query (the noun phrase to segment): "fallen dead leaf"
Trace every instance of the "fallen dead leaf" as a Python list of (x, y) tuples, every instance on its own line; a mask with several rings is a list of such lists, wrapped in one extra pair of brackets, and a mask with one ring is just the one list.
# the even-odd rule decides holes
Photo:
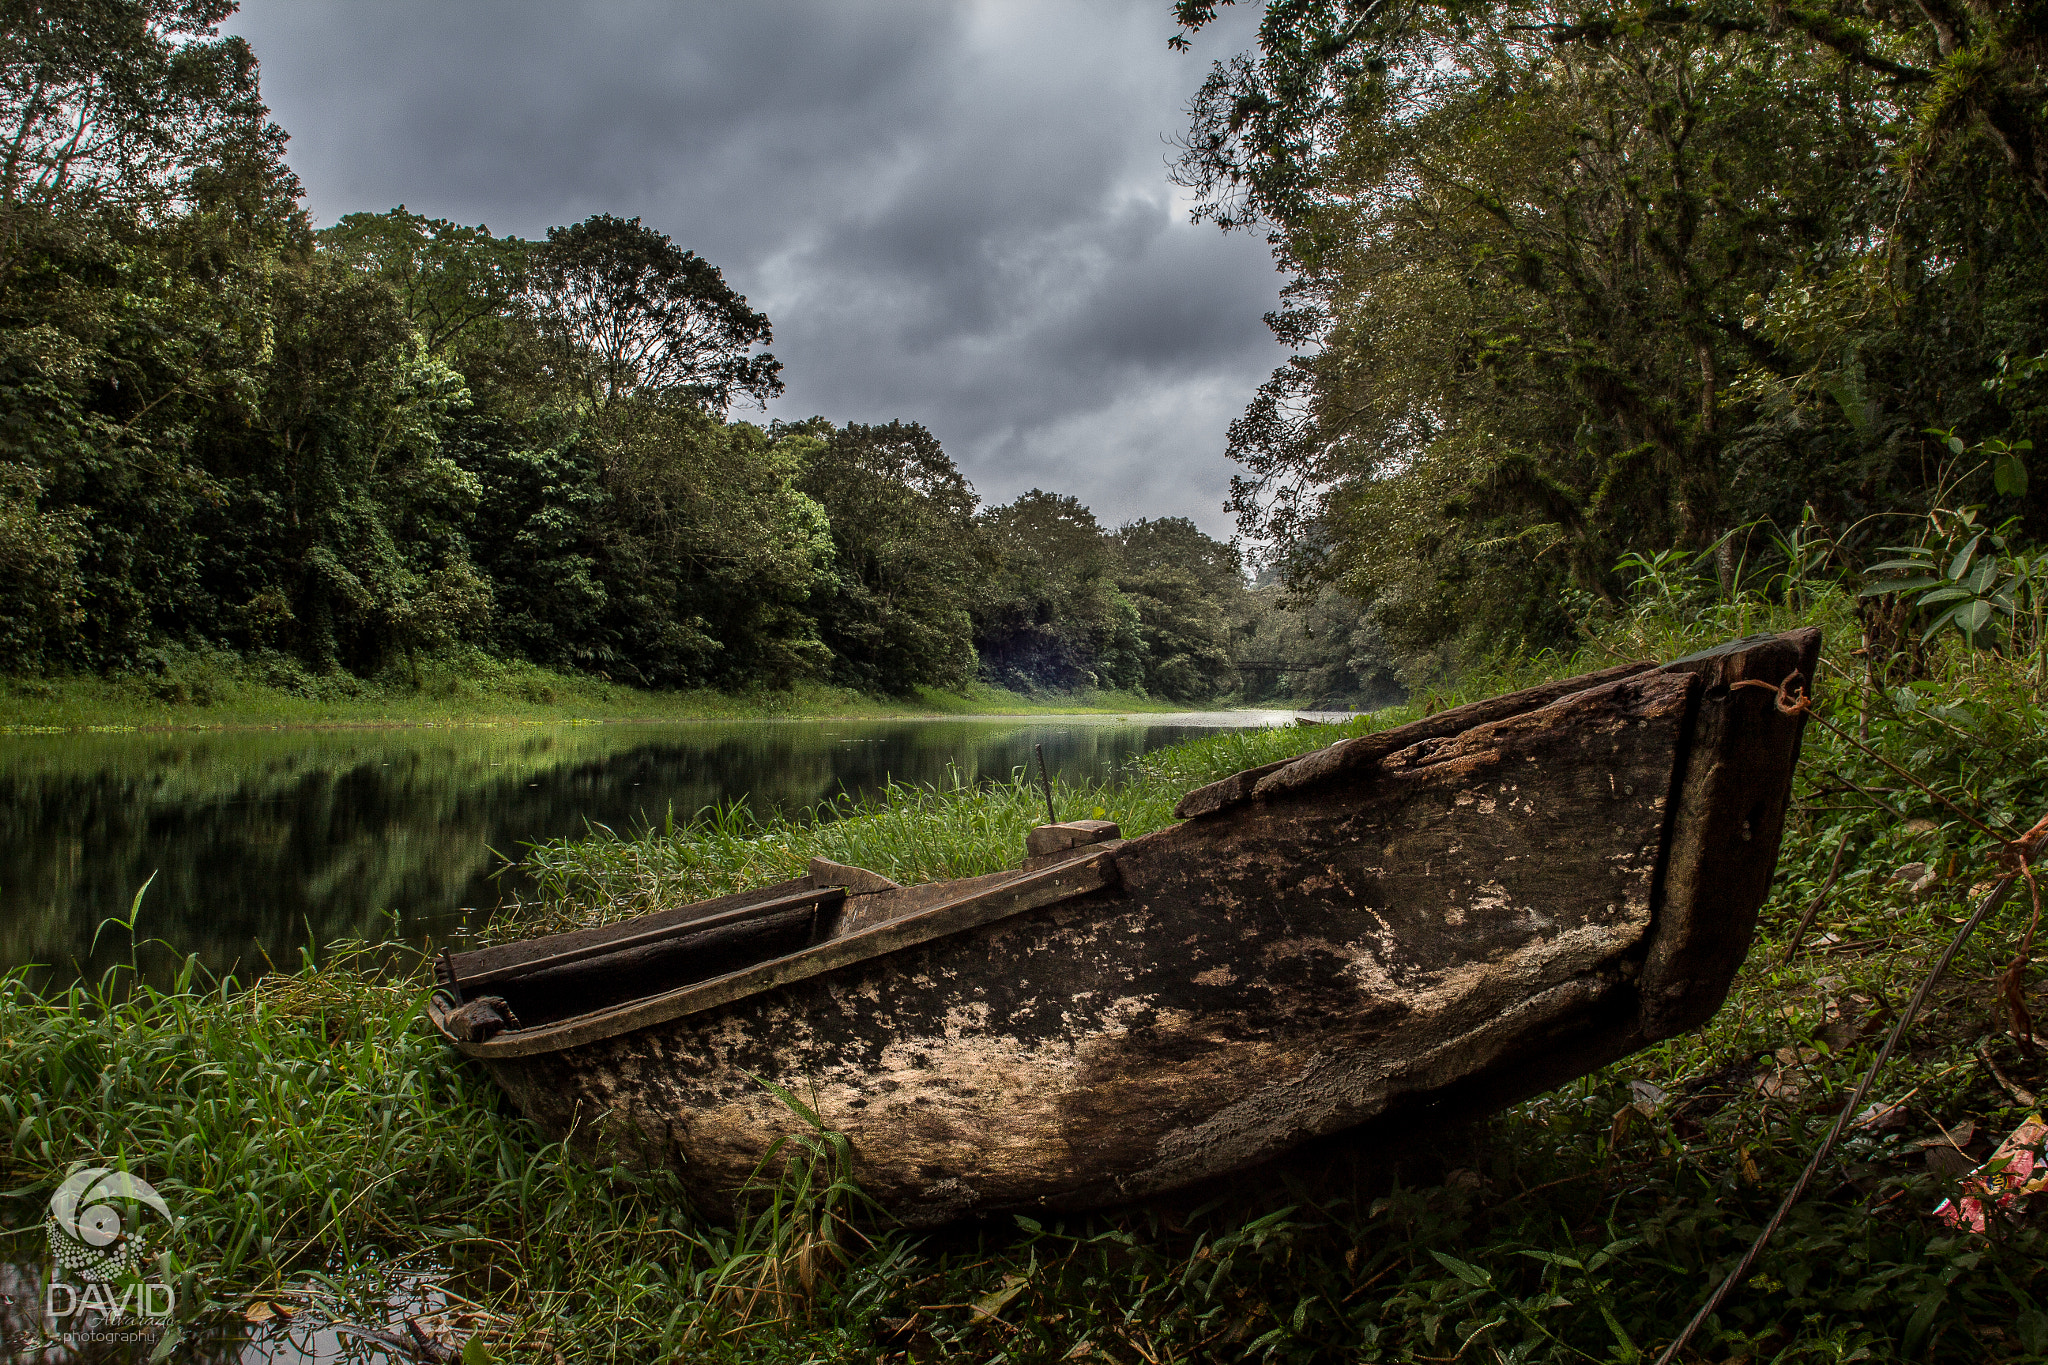
[(1926, 863), (1917, 861), (1902, 865), (1892, 874), (1891, 881), (1900, 884), (1909, 895), (1920, 896), (1933, 889), (1940, 879), (1938, 873)]
[(1013, 1273), (1007, 1276), (999, 1287), (975, 1300), (970, 1306), (971, 1317), (977, 1322), (985, 1322), (996, 1318), (1000, 1311), (1030, 1283), (1027, 1276)]
[(1926, 1148), (1924, 1159), (1927, 1169), (1937, 1176), (1944, 1178), (1956, 1178), (1964, 1176), (1974, 1169), (1975, 1163), (1972, 1158), (1952, 1147), (1943, 1145)]
[(1822, 1056), (1819, 1049), (1811, 1047), (1797, 1048), (1787, 1046), (1777, 1049), (1774, 1056), (1781, 1065), (1774, 1071), (1758, 1074), (1752, 1082), (1756, 1089), (1767, 1098), (1791, 1100), (1804, 1093), (1811, 1081), (1803, 1065)]
[(1755, 1088), (1766, 1098), (1790, 1100), (1799, 1097), (1805, 1090), (1804, 1077), (1796, 1067), (1787, 1067), (1757, 1076), (1754, 1080)]
[(1911, 1145), (1917, 1149), (1926, 1149), (1940, 1147), (1952, 1147), (1959, 1150), (1965, 1147), (1974, 1139), (1977, 1124), (1973, 1118), (1947, 1129), (1943, 1135), (1924, 1138)]

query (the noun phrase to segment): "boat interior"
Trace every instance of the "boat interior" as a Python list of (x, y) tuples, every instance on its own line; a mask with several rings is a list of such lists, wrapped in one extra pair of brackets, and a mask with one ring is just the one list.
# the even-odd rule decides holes
[(537, 1029), (789, 957), (942, 905), (969, 900), (1040, 870), (1083, 856), (1121, 837), (1117, 824), (1104, 820), (1081, 820), (1038, 826), (1029, 832), (1022, 868), (907, 887), (866, 869), (813, 857), (805, 877), (627, 920), (458, 954), (443, 953), (436, 963), (437, 1015), (453, 1019), (452, 1030), (472, 1041), (483, 1041), (500, 1032)]
[(450, 1010), (493, 997), (505, 1003), (495, 1009), (507, 1029), (541, 1027), (788, 956), (1024, 875), (1019, 869), (906, 889), (874, 873), (818, 859), (806, 877), (613, 924), (443, 956), (436, 963), (437, 985)]

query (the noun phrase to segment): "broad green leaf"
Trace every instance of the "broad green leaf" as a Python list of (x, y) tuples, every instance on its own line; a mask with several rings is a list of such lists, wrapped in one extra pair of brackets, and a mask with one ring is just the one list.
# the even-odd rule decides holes
[(1947, 584), (1951, 581), (1941, 577), (1926, 575), (1890, 580), (1874, 586), (1883, 591), (1890, 592), (1905, 592), (1917, 590), (1924, 587)]
[(994, 1318), (1029, 1285), (1028, 1276), (1012, 1273), (1006, 1277), (998, 1288), (977, 1298), (970, 1306), (971, 1315), (976, 1322), (987, 1321)]
[(1582, 1271), (1588, 1268), (1581, 1261), (1555, 1253), (1539, 1250), (1525, 1249), (1518, 1252), (1520, 1255), (1559, 1266)]
[(1909, 1353), (1924, 1340), (1946, 1298), (1946, 1288), (1933, 1291), (1922, 1299), (1906, 1323), (1903, 1342)]
[(2048, 1314), (2034, 1308), (2030, 1308), (2019, 1314), (2013, 1325), (2025, 1349), (2036, 1354), (2048, 1354)]
[(1968, 569), (1971, 561), (1983, 537), (1980, 533), (1971, 538), (1955, 556), (1946, 572), (1946, 576), (1952, 580), (1960, 580)]
[(773, 1081), (747, 1073), (750, 1080), (773, 1094), (784, 1106), (820, 1131), (825, 1128), (819, 1115), (787, 1089)]
[(1489, 1273), (1481, 1268), (1436, 1250), (1432, 1249), (1431, 1255), (1464, 1282), (1480, 1288), (1491, 1287), (1491, 1278)]
[(1644, 1239), (1640, 1237), (1626, 1237), (1613, 1242), (1589, 1259), (1587, 1265), (1588, 1271), (1597, 1271), (1609, 1261), (1642, 1244)]
[(1999, 495), (2009, 497), (2019, 497), (2025, 494), (2028, 484), (2028, 473), (2024, 463), (2017, 454), (2009, 451), (2000, 453), (1994, 461), (1993, 469), (1994, 487)]
[(1643, 1353), (1634, 1343), (1609, 1306), (1604, 1302), (1598, 1305), (1598, 1311), (1615, 1337), (1620, 1348), (1623, 1360), (1631, 1362), (1640, 1359)]

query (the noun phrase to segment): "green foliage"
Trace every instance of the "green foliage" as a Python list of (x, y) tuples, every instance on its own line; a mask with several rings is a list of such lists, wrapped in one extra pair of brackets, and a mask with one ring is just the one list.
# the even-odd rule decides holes
[(556, 666), (602, 666), (591, 647), (610, 597), (601, 573), (604, 516), (610, 497), (590, 445), (572, 435), (555, 445), (527, 446), (520, 439), (527, 434), (502, 422), (485, 419), (463, 423), (449, 438), (449, 456), (479, 479), (478, 511), (467, 537), (475, 560), (494, 584), (495, 616), (491, 626), (492, 642), (509, 654)]
[(77, 603), (82, 584), (78, 566), (83, 517), (78, 512), (46, 512), (37, 508), (43, 480), (36, 470), (20, 465), (0, 464), (0, 671), (28, 671), (64, 654), (64, 646), (76, 633), (80, 615)]
[(1075, 498), (1034, 489), (1008, 505), (984, 510), (979, 520), (993, 564), (975, 611), (976, 640), (987, 676), (999, 685), (1016, 688), (1097, 686), (1131, 688), (1143, 685), (1139, 614), (1115, 585), (1114, 549), (1093, 514)]
[[(344, 955), (327, 968), (276, 977), (252, 995), (202, 984), (189, 973), (170, 994), (139, 988), (123, 1000), (79, 990), (61, 1001), (37, 1002), (14, 977), (0, 987), (0, 1006), (17, 1046), (6, 1053), (5, 1110), (19, 1136), (6, 1157), (14, 1175), (82, 1139), (146, 1170), (181, 1220), (158, 1254), (158, 1272), (175, 1288), (195, 1351), (254, 1294), (344, 1321), (381, 1321), (371, 1307), (404, 1271), (381, 1257), (400, 1218), (452, 1249), (498, 1242), (547, 1258), (567, 1281), (603, 1263), (622, 1269), (669, 1245), (682, 1221), (663, 1182), (578, 1168), (559, 1149), (533, 1150), (495, 1121), (468, 1123), (458, 1115), (490, 1100), (487, 1081), (448, 1066), (438, 1045), (416, 1027), (418, 999), (409, 983), (379, 983)], [(612, 1332), (688, 1292), (687, 1258), (633, 1291), (563, 1321), (560, 1329)], [(525, 1205), (509, 1222), (483, 1210), (505, 1198)], [(295, 1269), (327, 1270), (299, 1289), (278, 1282)]]
[(1277, 575), (1267, 572), (1249, 593), (1239, 637), (1233, 647), (1233, 662), (1240, 679), (1242, 700), (1248, 704), (1304, 702), (1319, 708), (1344, 707), (1371, 709), (1403, 700), (1406, 691), (1381, 631), (1361, 604), (1328, 587), (1306, 600), (1290, 594)]
[[(1159, 1359), (1643, 1361), (1659, 1351), (1749, 1242), (1868, 1056), (1873, 1022), (1905, 994), (1991, 864), (1983, 836), (1881, 761), (1907, 765), (1934, 793), (2008, 829), (2048, 809), (2048, 715), (2031, 680), (1999, 655), (1939, 636), (1929, 676), (1905, 691), (1858, 688), (1849, 600), (1812, 582), (1803, 612), (1753, 601), (1747, 625), (1773, 629), (1815, 619), (1829, 631), (1818, 714), (1841, 732), (1810, 728), (1776, 883), (1733, 995), (1710, 1025), (1479, 1123), (1357, 1160), (1328, 1153), (1191, 1202), (910, 1235), (861, 1210), (842, 1146), (815, 1129), (762, 1179), (745, 1219), (727, 1228), (694, 1218), (667, 1177), (582, 1165), (505, 1113), (490, 1079), (440, 1046), (417, 1021), (425, 978), (346, 953), (240, 987), (82, 990), (49, 1001), (0, 985), (0, 1163), (26, 1226), (52, 1181), (82, 1152), (117, 1158), (161, 1189), (186, 1223), (167, 1245), (195, 1349), (238, 1350), (252, 1300), (378, 1324), (382, 1296), (423, 1271), (473, 1300), (467, 1327), (495, 1358), (1013, 1360)], [(1920, 1145), (1957, 1141), (1977, 1160), (2025, 1115), (1979, 1053), (1987, 986), (2026, 920), (2016, 900), (1965, 954), (1879, 1087), (1901, 1126), (1862, 1126), (1696, 1345), (1703, 1358), (2026, 1363), (2048, 1350), (2048, 1278), (2036, 1213), (1963, 1235), (1927, 1216), (1957, 1181), (1931, 1169)], [(535, 851), (551, 900), (505, 934), (621, 916), (784, 877), (819, 854), (917, 881), (1010, 866), (1042, 798), (1023, 780), (986, 789), (901, 789), (801, 819), (758, 822), (736, 807), (631, 840), (607, 834)], [(1186, 788), (1418, 714), (1420, 705), (1339, 727), (1226, 734), (1156, 754), (1123, 786), (1063, 786), (1061, 807), (1092, 801), (1133, 834), (1163, 827)], [(1626, 657), (1688, 653), (1731, 629), (1650, 581), (1575, 657), (1510, 660), (1428, 700), (1444, 705)], [(2037, 1089), (2047, 1077), (2007, 1039), (1982, 1042), (2003, 1076)], [(1802, 954), (1785, 961), (1794, 925), (1835, 872)], [(1935, 885), (1914, 891), (1892, 874), (1908, 860), (1938, 869)], [(1869, 754), (1847, 742), (1867, 713)]]
[(257, 91), (256, 62), (245, 40), (218, 36), (218, 25), (235, 10), (234, 0), (38, 0), (0, 8), (0, 191), (0, 279), (17, 263), (18, 232), (54, 205), (106, 207), (151, 214), (219, 194), (249, 180), (282, 182), (282, 133), (270, 123)]
[(901, 695), (918, 686), (956, 687), (965, 683), (975, 670), (972, 616), (982, 561), (973, 520), (978, 498), (936, 439), (921, 424), (893, 422), (885, 426), (848, 425), (835, 431), (823, 418), (785, 430), (819, 441), (806, 457), (796, 486), (821, 506), (830, 523), (834, 549), (833, 572), (814, 589), (812, 605), (833, 660), (830, 673), (837, 682), (860, 689)]
[(598, 214), (575, 226), (550, 229), (547, 243), (532, 253), (528, 288), (544, 331), (566, 351), (565, 365), (579, 373), (586, 398), (600, 410), (630, 394), (678, 397), (720, 413), (742, 396), (761, 402), (781, 391), (780, 364), (769, 353), (751, 354), (752, 346), (771, 340), (770, 322), (730, 289), (717, 268), (635, 220)]
[[(2024, 463), (2043, 409), (2035, 363), (2048, 336), (2038, 66), (2041, 27), (2032, 7), (1919, 7), (1599, 4), (1571, 11), (1515, 0), (1390, 7), (1353, 0), (1272, 0), (1254, 53), (1218, 63), (1194, 106), (1179, 177), (1202, 196), (1200, 213), (1230, 228), (1265, 219), (1292, 284), (1275, 330), (1301, 353), (1274, 375), (1231, 431), (1231, 452), (1246, 468), (1232, 499), (1245, 531), (1273, 542), (1290, 584), (1305, 595), (1333, 583), (1365, 602), (1395, 648), (1421, 658), (1453, 641), (1563, 643), (1572, 621), (1554, 606), (1567, 591), (1614, 603), (1622, 555), (1703, 550), (1759, 518), (1789, 527), (1805, 507), (1837, 527), (1880, 513), (1999, 498), (2035, 537), (2048, 531)], [(1922, 432), (1962, 432), (1983, 465), (1956, 471)], [(1177, 6), (1186, 36), (1214, 19), (1214, 4)]]
[(2035, 556), (2012, 553), (2005, 535), (1980, 527), (1972, 509), (1956, 513), (1935, 512), (1926, 520), (1925, 537), (1920, 543), (1882, 548), (1901, 557), (1870, 565), (1869, 573), (1891, 572), (1901, 575), (1872, 583), (1862, 595), (1916, 594), (1912, 604), (1930, 618), (1921, 639), (1925, 642), (1950, 626), (1970, 642), (1987, 641), (1995, 618), (2002, 616), (2008, 629), (2022, 612), (2021, 600), (2034, 597)]
[[(426, 352), (384, 288), (318, 257), (300, 270), (274, 272), (271, 278), (272, 332), (254, 370), (259, 394), (247, 416), (259, 440), (224, 442), (216, 468), (222, 516), (201, 523), (224, 544), (241, 551), (243, 573), (260, 564), (265, 581), (286, 593), (297, 647), (314, 665), (375, 669), (389, 652), (479, 626), (488, 610), (488, 589), (475, 583), (462, 534), (482, 491), (474, 475), (443, 455), (439, 443), (452, 415), (470, 401), (461, 374)], [(427, 604), (437, 585), (441, 598), (462, 597), (461, 610)], [(249, 611), (223, 582), (217, 599)], [(421, 612), (437, 623), (420, 635)]]
[(729, 406), (782, 391), (769, 322), (708, 262), (638, 221), (601, 213), (532, 242), (396, 208), (309, 231), (243, 40), (218, 36), (228, 0), (67, 0), (0, 11), (0, 570), (0, 669), (122, 673), (176, 649), (287, 653), (311, 673), (364, 680), (457, 644), (646, 686), (786, 689), (816, 679), (898, 697), (987, 675), (1031, 687), (1152, 689), (1185, 700), (1229, 687), (1212, 542), (1189, 540), (1191, 580), (1157, 553), (1132, 560), (1144, 584), (1119, 591), (1115, 549), (1078, 503), (1057, 517), (975, 516), (976, 496), (930, 433), (913, 422), (835, 429), (823, 419), (769, 431), (725, 419)]
[(328, 254), (389, 284), (430, 352), (440, 354), (452, 348), (467, 350), (501, 339), (504, 328), (520, 319), (516, 310), (526, 288), (530, 244), (513, 237), (494, 238), (485, 226), (471, 227), (409, 213), (402, 205), (383, 214), (353, 213), (315, 235)]
[(723, 423), (691, 404), (635, 397), (615, 404), (585, 430), (603, 491), (601, 524), (594, 528), (595, 558), (592, 573), (603, 594), (603, 608), (587, 639), (574, 649), (578, 664), (643, 685), (680, 686), (708, 683), (737, 688), (756, 681), (777, 688), (822, 672), (829, 658), (805, 604), (831, 563), (830, 531), (821, 508), (796, 487), (804, 449), (747, 423)]
[(1143, 649), (1143, 686), (1149, 693), (1188, 703), (1230, 690), (1236, 681), (1230, 650), (1235, 619), (1243, 614), (1245, 593), (1242, 564), (1234, 548), (1211, 539), (1184, 517), (1132, 522), (1115, 531), (1116, 587), (1136, 610)]
[(992, 567), (975, 605), (975, 632), (985, 674), (1002, 685), (1020, 688), (1098, 686), (1129, 689), (1185, 703), (1210, 698), (1237, 689), (1231, 645), (1248, 609), (1241, 562), (1235, 548), (1210, 538), (1185, 518), (1139, 520), (1108, 533), (1076, 499), (1034, 490), (1005, 506), (985, 510), (977, 523)]

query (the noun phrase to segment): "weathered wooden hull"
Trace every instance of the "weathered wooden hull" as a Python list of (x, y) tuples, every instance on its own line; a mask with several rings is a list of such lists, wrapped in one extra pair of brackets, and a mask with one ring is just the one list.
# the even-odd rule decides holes
[[(1811, 631), (1742, 642), (1662, 669), (1639, 665), (1493, 700), (1226, 780), (1183, 801), (1184, 823), (1142, 838), (1099, 844), (1041, 870), (909, 890), (855, 888), (826, 910), (774, 909), (803, 941), (765, 962), (470, 1042), (451, 1022), (456, 999), (438, 995), (431, 1014), (453, 1044), (484, 1062), (525, 1114), (591, 1151), (674, 1168), (707, 1211), (724, 1211), (773, 1141), (806, 1126), (762, 1081), (787, 1088), (849, 1141), (866, 1192), (914, 1226), (995, 1210), (1080, 1209), (1157, 1194), (1262, 1163), (1305, 1142), (1398, 1111), (1482, 1112), (1537, 1092), (1703, 1021), (1717, 1008), (1746, 949), (1775, 861), (1803, 720), (1743, 681), (1811, 683), (1819, 636)], [(557, 944), (604, 958), (604, 930), (453, 958), (449, 976), (520, 1002), (520, 972)], [(691, 915), (752, 915), (743, 896), (667, 915), (672, 924), (714, 923)], [(805, 895), (808, 879), (755, 894), (754, 903)], [(524, 1013), (560, 1013), (536, 988)]]

